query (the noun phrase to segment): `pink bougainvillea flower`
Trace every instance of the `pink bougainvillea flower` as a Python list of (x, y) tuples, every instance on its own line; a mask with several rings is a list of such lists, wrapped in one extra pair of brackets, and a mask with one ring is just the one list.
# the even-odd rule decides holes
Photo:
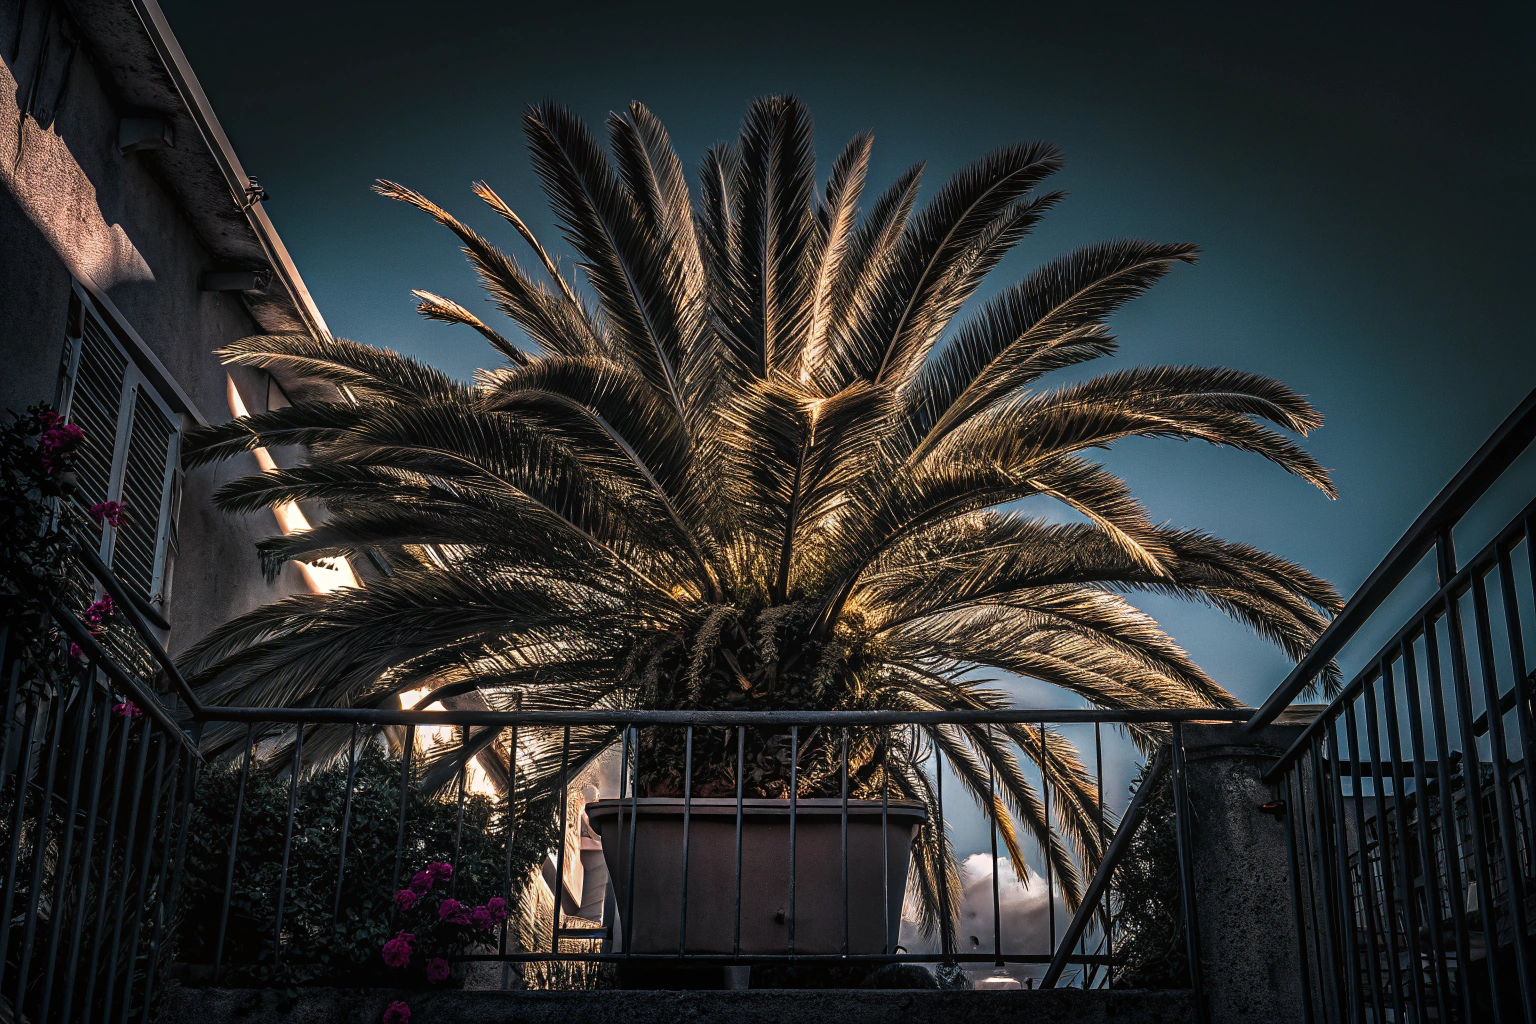
[(68, 653), (70, 658), (76, 660), (86, 660), (84, 653), (77, 643), (72, 642), (69, 646)]
[(111, 618), (116, 611), (112, 597), (108, 594), (104, 594), (97, 600), (91, 603), (85, 610), (82, 617), (85, 622), (93, 627), (101, 625)]
[(449, 898), (442, 901), (439, 907), (439, 920), (457, 924), (470, 924), (469, 909), (457, 900)]
[(493, 897), (487, 901), (486, 908), (497, 922), (504, 921), (508, 918), (509, 914), (506, 901), (500, 897)]
[(482, 931), (491, 929), (495, 923), (495, 918), (486, 906), (476, 906), (470, 914), (472, 926)]
[(104, 523), (113, 528), (117, 528), (122, 525), (126, 512), (126, 504), (122, 502), (110, 501), (103, 501), (90, 506), (89, 512), (98, 524)]
[(44, 431), (55, 427), (62, 421), (62, 417), (55, 411), (51, 409), (44, 408), (38, 412), (37, 417), (40, 426)]
[(426, 970), (426, 976), (429, 982), (436, 984), (446, 980), (450, 973), (449, 963), (444, 958), (434, 958), (427, 963)]
[(405, 1001), (395, 1001), (390, 1003), (384, 1012), (382, 1019), (382, 1024), (408, 1024), (411, 1016), (411, 1009)]
[(120, 717), (129, 718), (134, 718), (142, 716), (143, 712), (138, 706), (131, 701), (124, 701), (113, 705), (113, 713)]
[(401, 910), (409, 910), (418, 899), (418, 894), (410, 888), (398, 890), (394, 897), (394, 904)]
[(386, 942), (382, 950), (382, 957), (387, 966), (401, 968), (408, 966), (412, 953), (411, 943), (416, 939), (414, 933), (407, 933), (401, 930), (396, 937)]
[(444, 880), (451, 879), (455, 871), (451, 864), (444, 862), (432, 862), (426, 869), (435, 879)]
[(432, 888), (435, 880), (432, 874), (428, 871), (422, 871), (414, 875), (408, 887), (419, 895), (424, 893)]

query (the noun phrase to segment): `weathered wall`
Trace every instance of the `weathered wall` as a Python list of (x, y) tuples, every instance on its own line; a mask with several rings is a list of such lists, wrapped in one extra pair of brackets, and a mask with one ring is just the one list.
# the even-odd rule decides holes
[(903, 990), (783, 990), (698, 992), (609, 990), (586, 992), (394, 992), (382, 990), (302, 989), (291, 1006), (280, 1008), (279, 994), (262, 990), (195, 989), (171, 986), (155, 1019), (158, 1024), (201, 1024), (208, 1021), (238, 1021), (253, 1024), (377, 1024), (390, 1001), (404, 998), (412, 1009), (411, 1024), (676, 1024), (784, 1024), (895, 1024), (963, 1021), (967, 1024), (1100, 1024), (1189, 1024), (1195, 1019), (1188, 992), (1048, 990), (1001, 992), (954, 992)]
[[(118, 120), (125, 111), (83, 45), (74, 52), (56, 19), (44, 46), (45, 16), (55, 5), (0, 0), (0, 358), (0, 407), (18, 410), (40, 399), (55, 400), (71, 276), (92, 280), (120, 311), (205, 418), (216, 423), (229, 418), (225, 371), (212, 352), (219, 346), (260, 331), (236, 294), (201, 292), (200, 279), (214, 263), (169, 189), (156, 179), (141, 156), (118, 152)], [(187, 475), (179, 523), (181, 551), (170, 593), (171, 648), (177, 651), (229, 616), (303, 588), (292, 567), (276, 585), (263, 582), (253, 548), (254, 540), (274, 531), (267, 514), (234, 519), (212, 509), (211, 494), (221, 480), (254, 469), (254, 460), (240, 460), (226, 467), (197, 469)], [(258, 372), (236, 370), (235, 377), (249, 410), (265, 409), (266, 382)], [(33, 115), (21, 116), (30, 99)]]

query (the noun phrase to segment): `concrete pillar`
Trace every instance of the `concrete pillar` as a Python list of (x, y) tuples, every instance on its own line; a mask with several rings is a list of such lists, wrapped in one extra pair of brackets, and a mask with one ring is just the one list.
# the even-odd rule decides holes
[(1193, 817), (1194, 873), (1205, 1000), (1210, 1024), (1290, 1024), (1304, 1020), (1298, 945), (1290, 884), (1286, 823), (1259, 808), (1282, 795), (1279, 790), (1259, 781), (1263, 773), (1301, 733), (1302, 725), (1278, 723), (1252, 735), (1237, 724), (1192, 724), (1184, 727), (1188, 788)]

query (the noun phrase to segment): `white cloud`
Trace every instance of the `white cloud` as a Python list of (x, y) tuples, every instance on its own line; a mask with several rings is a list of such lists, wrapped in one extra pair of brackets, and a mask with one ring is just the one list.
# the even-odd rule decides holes
[[(1027, 866), (1022, 882), (1015, 874), (1008, 858), (998, 858), (998, 902), (1002, 953), (1050, 955), (1050, 916), (1046, 880)], [(994, 948), (993, 862), (989, 854), (973, 854), (960, 862), (960, 879), (964, 895), (959, 909), (957, 953), (991, 953)], [(912, 952), (930, 952), (938, 949), (936, 939), (922, 938), (914, 921), (903, 919), (900, 943)], [(1008, 965), (1006, 973), (1020, 980), (1042, 977), (1045, 965)], [(1072, 917), (1058, 895), (1055, 904), (1056, 936), (1063, 935)], [(967, 973), (975, 980), (996, 973), (998, 969), (989, 963), (967, 966)], [(1078, 968), (1069, 967), (1062, 983), (1073, 979)]]

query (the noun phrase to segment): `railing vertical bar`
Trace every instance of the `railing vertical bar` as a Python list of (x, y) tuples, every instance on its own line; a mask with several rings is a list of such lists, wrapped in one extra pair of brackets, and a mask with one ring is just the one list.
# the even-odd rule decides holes
[(1320, 932), (1319, 955), (1321, 961), (1319, 974), (1324, 986), (1325, 1000), (1332, 1003), (1334, 1020), (1355, 1019), (1353, 1002), (1348, 1000), (1340, 988), (1340, 981), (1347, 975), (1341, 966), (1344, 958), (1340, 947), (1342, 940), (1342, 921), (1336, 923), (1334, 919), (1335, 900), (1331, 864), (1326, 853), (1333, 830), (1330, 821), (1329, 806), (1324, 796), (1322, 744), (1321, 737), (1316, 737), (1310, 745), (1309, 752), (1312, 765), (1314, 854), (1323, 926)]
[[(1482, 811), (1482, 762), (1473, 728), (1474, 719), (1465, 636), (1462, 626), (1459, 598), (1454, 594), (1447, 594), (1447, 625), (1452, 671), (1452, 681), (1463, 752), (1463, 775), (1467, 813), (1473, 838), (1474, 860), (1477, 869), (1478, 907), (1483, 919), (1485, 936), (1496, 933), (1496, 915), (1492, 909), (1492, 870)], [(1495, 1020), (1501, 1024), (1507, 1020), (1500, 989), (1495, 956), (1490, 953), (1483, 958), (1489, 981)], [(1496, 938), (1484, 948), (1496, 948)], [(1493, 716), (1498, 712), (1490, 711), (1490, 735)]]
[[(1052, 851), (1049, 845), (1042, 851), (1046, 869), (1049, 948), (1052, 955), (1056, 953), (1057, 935), (1055, 907), (1056, 897)], [(1039, 765), (1041, 773), (1043, 801), (1043, 815), (1047, 831), (1052, 830), (1051, 802), (1050, 795), (1051, 789), (1046, 724), (1043, 720), (1039, 725), (1040, 731), (1040, 760)]]
[[(174, 913), (174, 894), (179, 884), (184, 861), (185, 837), (197, 767), (196, 754), (178, 745), (176, 773), (173, 777), (172, 802), (166, 813), (166, 839), (162, 845), (160, 875), (155, 889), (154, 924), (150, 939), (140, 1017), (141, 1024), (148, 1024), (152, 1003), (167, 908)], [(179, 832), (176, 827), (177, 807), (174, 792), (177, 776), (183, 789), (181, 825)], [(176, 854), (168, 856), (172, 835), (177, 835)], [(201, 725), (193, 724), (194, 743), (200, 739)], [(184, 754), (187, 763), (184, 771), (179, 765)]]
[(999, 862), (997, 840), (997, 806), (995, 772), (995, 766), (989, 757), (987, 761), (988, 775), (988, 814), (991, 866), (991, 888), (993, 915), (993, 928), (994, 964), (998, 967), (1004, 966), (1001, 949)]
[[(1492, 638), (1486, 591), (1486, 578), (1480, 574), (1473, 574), (1474, 613), (1481, 667), (1495, 785), (1495, 804), (1500, 824), (1509, 910), (1512, 919), (1517, 978), (1526, 1024), (1536, 1024), (1536, 1006), (1533, 1002), (1527, 944), (1528, 939), (1524, 872), (1520, 855), (1512, 806), (1505, 732)], [(1485, 931), (1489, 938), (1489, 961), (1493, 961), (1498, 942), (1497, 924), (1490, 927), (1490, 919), (1496, 922), (1497, 916), (1490, 897), (1486, 902), (1491, 909), (1484, 912)], [(1524, 702), (1516, 699), (1517, 708)], [(1520, 688), (1517, 680), (1515, 692)]]
[(3, 989), (11, 929), (8, 923), (12, 918), (16, 876), (21, 849), (26, 800), (32, 768), (33, 735), (36, 728), (40, 705), (39, 697), (34, 694), (28, 699), (23, 719), (16, 777), (15, 795), (10, 827), (4, 888), (3, 908), (0, 908), (0, 922), (8, 922), (0, 931), (0, 989)]
[(640, 765), (640, 748), (638, 727), (633, 727), (631, 741), (632, 773), (630, 781), (630, 809), (627, 877), (626, 906), (623, 920), (625, 936), (625, 954), (630, 954), (631, 949), (634, 896), (636, 887), (635, 876), (638, 811), (638, 796)]
[[(390, 889), (391, 896), (401, 888), (400, 883), (403, 865), (405, 833), (411, 782), (410, 777), (411, 764), (415, 741), (415, 724), (406, 725), (401, 763), (396, 853)], [(391, 910), (391, 928), (397, 914)]]
[[(1095, 721), (1094, 728), (1096, 779), (1095, 833), (1098, 856), (1102, 859), (1106, 850), (1104, 834), (1104, 789), (1103, 752), (1100, 723)], [(1101, 921), (1104, 926), (1104, 944), (1109, 963), (1105, 973), (1105, 988), (1110, 987), (1113, 962), (1113, 940), (1110, 922), (1112, 911), (1112, 879), (1106, 887), (1101, 902)], [(1086, 929), (1082, 949), (1086, 953)]]
[[(1405, 783), (1402, 766), (1399, 711), (1396, 698), (1396, 681), (1391, 670), (1390, 658), (1382, 661), (1382, 692), (1388, 755), (1391, 765), (1394, 807), (1397, 817), (1399, 868), (1398, 879), (1405, 918), (1405, 927), (1417, 1019), (1425, 1022), (1429, 1017), (1423, 978), (1419, 915), (1413, 884), (1414, 877), (1412, 853), (1409, 843), (1409, 809), (1404, 795)], [(1416, 804), (1422, 802), (1423, 791), (1415, 789)]]
[(1298, 945), (1298, 965), (1301, 985), (1304, 1024), (1313, 1024), (1315, 1017), (1309, 967), (1309, 955), (1306, 921), (1301, 893), (1302, 882), (1296, 835), (1299, 824), (1304, 825), (1304, 812), (1299, 799), (1299, 764), (1293, 764), (1284, 777), (1288, 867), (1294, 919)]
[[(48, 846), (47, 837), (56, 780), (58, 754), (66, 712), (65, 697), (57, 692), (48, 702), (52, 737), (46, 740), (47, 758), (42, 794), (38, 805), (32, 839), (32, 866), (29, 874), (28, 893), (13, 1003), (18, 1009), (24, 1005), (42, 885), (42, 878)], [(26, 778), (18, 777), (18, 785), (26, 788)], [(9, 930), (10, 918), (4, 918), (4, 926)], [(13, 833), (13, 841), (20, 843), (20, 836)]]
[[(459, 864), (461, 853), (463, 819), (469, 759), (465, 757), (460, 766), (457, 783), (457, 803), (452, 866), (454, 871), (450, 878), (449, 894), (451, 898), (455, 896), (459, 873)], [(461, 748), (467, 749), (469, 742), (469, 726), (460, 726)]]
[[(507, 901), (509, 908), (513, 905), (512, 880), (512, 865), (514, 844), (516, 832), (516, 801), (518, 742), (518, 727), (514, 724), (510, 730), (508, 757), (508, 784), (506, 798), (506, 835), (501, 896)], [(508, 954), (508, 941), (510, 929), (509, 918), (501, 922), (499, 930), (499, 952), (504, 956)], [(504, 960), (501, 966), (501, 987), (503, 991), (510, 990), (511, 963)], [(621, 760), (620, 780), (623, 786), (623, 769)], [(611, 936), (612, 922), (608, 922)]]
[[(1316, 870), (1313, 843), (1319, 823), (1316, 816), (1315, 800), (1309, 804), (1306, 785), (1302, 782), (1307, 766), (1299, 756), (1294, 769), (1294, 788), (1297, 800), (1293, 814), (1296, 821), (1295, 829), (1300, 843), (1299, 853), (1305, 880), (1306, 899), (1303, 906), (1311, 926), (1310, 948), (1317, 986), (1314, 996), (1317, 1011), (1325, 1019), (1330, 1017), (1328, 997), (1334, 973), (1325, 966), (1324, 954), (1323, 915), (1319, 908), (1318, 896), (1322, 881)], [(1309, 756), (1310, 748), (1301, 757)]]
[[(1371, 767), (1371, 776), (1378, 831), (1376, 846), (1382, 881), (1379, 917), (1388, 954), (1388, 978), (1396, 1020), (1404, 1020), (1409, 999), (1401, 984), (1402, 959), (1398, 943), (1395, 905), (1397, 896), (1395, 857), (1392, 847), (1384, 778), (1382, 773), (1375, 677), (1366, 677), (1362, 691), (1362, 699)], [(1358, 833), (1361, 884), (1374, 894), (1375, 884), (1370, 869), (1364, 828)], [(1363, 795), (1357, 788), (1355, 795), (1357, 817), (1362, 814)], [(1373, 959), (1373, 977), (1379, 962)], [(1358, 760), (1353, 744), (1350, 754)], [(1383, 666), (1377, 665), (1376, 672), (1382, 671)], [(1358, 778), (1358, 764), (1354, 772)]]
[(273, 956), (274, 970), (280, 967), (281, 957), (283, 918), (286, 902), (286, 894), (299, 780), (302, 768), (303, 724), (296, 729), (295, 745), (290, 768), (290, 781), (286, 813), (278, 892), (275, 914)]
[(848, 774), (849, 734), (846, 726), (841, 732), (840, 784), (841, 796), (840, 825), (840, 855), (842, 911), (842, 931), (841, 954), (846, 957), (849, 951), (848, 849), (848, 811), (849, 783)]
[(171, 742), (169, 735), (162, 735), (157, 746), (155, 774), (151, 789), (146, 838), (140, 860), (138, 893), (130, 932), (126, 948), (128, 959), (117, 1020), (128, 1021), (134, 986), (134, 971), (138, 958), (138, 946), (148, 894), (150, 868), (154, 858), (166, 754)]
[(333, 931), (339, 931), (339, 914), (345, 879), (346, 858), (350, 827), (350, 818), (354, 799), (357, 756), (358, 724), (353, 722), (350, 733), (348, 748), (348, 766), (344, 799), (342, 820), (339, 833), (337, 879), (335, 895), (333, 902)]
[[(99, 883), (97, 887), (97, 908), (91, 946), (92, 954), (86, 989), (82, 1002), (83, 1012), (89, 1017), (96, 984), (101, 953), (106, 935), (106, 921), (110, 915), (109, 908), (113, 902), (108, 893), (124, 783), (128, 749), (132, 741), (132, 718), (124, 718), (114, 779), (114, 788), (105, 833), (106, 839)], [(140, 736), (140, 746), (145, 747), (149, 724), (146, 720)], [(129, 801), (133, 809), (129, 814), (136, 814), (137, 795)], [(129, 852), (125, 845), (123, 862), (126, 866)], [(143, 751), (138, 771), (142, 776)], [(119, 901), (123, 891), (119, 886)]]
[[(1523, 631), (1513, 570), (1510, 549), (1498, 548), (1498, 563), (1502, 598), (1513, 678), (1512, 692), (1515, 696), (1516, 718), (1523, 760), (1527, 766), (1536, 765), (1536, 750), (1532, 747), (1533, 741), (1529, 696), (1531, 684), (1526, 661)], [(1532, 543), (1528, 520), (1525, 529), (1524, 542), (1529, 553)], [(1536, 599), (1536, 586), (1532, 596)]]
[[(1461, 841), (1454, 817), (1455, 796), (1451, 776), (1450, 761), (1452, 753), (1446, 718), (1436, 615), (1429, 613), (1424, 623), (1425, 659), (1432, 725), (1437, 752), (1436, 775), (1440, 796), (1441, 831), (1447, 866), (1449, 893), (1457, 954), (1458, 988), (1466, 1021), (1473, 1018), (1472, 995), (1467, 981), (1471, 965), (1470, 938), (1465, 901), (1466, 889), (1461, 869)], [(1463, 768), (1465, 773), (1468, 760), (1463, 750)]]
[(213, 983), (217, 985), (220, 979), (227, 925), (233, 889), (233, 878), (237, 857), (238, 842), (244, 801), (255, 743), (255, 723), (250, 723), (247, 728), (244, 755), (233, 815), (225, 879), (214, 958)]
[[(1433, 851), (1431, 799), (1425, 760), (1421, 697), (1412, 637), (1402, 643), (1404, 702), (1407, 713), (1417, 810), (1420, 869), (1425, 891), (1425, 909), (1430, 916), (1429, 934), (1434, 965), (1434, 985), (1436, 1009), (1439, 1021), (1449, 1020), (1453, 1013), (1450, 984), (1446, 966), (1446, 953), (1442, 929), (1440, 880)], [(1447, 788), (1441, 787), (1442, 804)], [(1394, 758), (1397, 746), (1393, 740)]]
[(891, 953), (894, 944), (891, 928), (890, 897), (889, 833), (888, 829), (889, 807), (888, 763), (890, 743), (890, 727), (886, 726), (882, 732), (881, 755), (881, 795), (882, 909), (884, 921), (883, 943), (882, 952)]
[(934, 726), (935, 785), (937, 821), (936, 826), (937, 830), (936, 857), (938, 872), (937, 886), (940, 908), (941, 957), (946, 964), (951, 963), (952, 949), (951, 941), (952, 926), (948, 900), (949, 892), (947, 828), (943, 808), (943, 761), (942, 748), (937, 739), (937, 732), (942, 726)]
[(1187, 769), (1184, 758), (1182, 723), (1175, 721), (1172, 726), (1171, 761), (1173, 792), (1175, 803), (1175, 827), (1181, 887), (1181, 900), (1190, 978), (1195, 1008), (1195, 1019), (1202, 1024), (1209, 1018), (1204, 999), (1198, 914), (1193, 866), (1193, 833), (1187, 786)]
[(788, 931), (788, 955), (794, 956), (796, 913), (797, 847), (798, 777), (798, 726), (791, 726), (790, 805), (789, 832), (789, 898)]
[(733, 957), (740, 957), (741, 911), (744, 769), (744, 750), (745, 726), (738, 725), (736, 730), (737, 734), (737, 752), (735, 776), (736, 799), (735, 814), (735, 882), (733, 948)]
[(553, 904), (551, 942), (551, 953), (560, 953), (559, 934), (562, 922), (564, 895), (564, 871), (567, 843), (569, 792), (569, 762), (571, 729), (568, 724), (563, 730), (558, 793), (559, 803), (559, 826), (555, 876), (553, 888)]
[(0, 788), (9, 776), (8, 767), (10, 763), (11, 742), (18, 729), (15, 721), (17, 700), (19, 689), (19, 681), (22, 659), (18, 656), (12, 661), (7, 690), (3, 723), (3, 741), (0, 741)]
[(106, 983), (101, 1004), (108, 1020), (112, 1017), (113, 996), (116, 989), (116, 978), (121, 949), (123, 918), (127, 902), (127, 880), (130, 874), (135, 852), (145, 772), (147, 767), (149, 750), (154, 743), (153, 722), (147, 718), (139, 743), (139, 758), (136, 766), (129, 809), (127, 832), (123, 846), (122, 873), (115, 905), (113, 930), (108, 948), (109, 958), (105, 966)]
[(690, 848), (693, 739), (693, 726), (685, 726), (685, 763), (683, 777), (684, 800), (683, 807), (683, 831), (679, 933), (679, 956), (686, 955), (686, 935)]
[(69, 793), (63, 825), (63, 835), (54, 870), (54, 892), (50, 913), (50, 934), (38, 1015), (38, 1020), (49, 1020), (46, 1011), (50, 1007), (59, 945), (67, 916), (69, 868), (73, 856), (75, 831), (86, 746), (86, 740), (94, 709), (94, 689), (89, 678), (84, 678), (79, 687), (78, 723), (74, 740), (74, 757), (70, 773)]
[[(1333, 876), (1336, 888), (1336, 897), (1342, 919), (1347, 969), (1356, 1021), (1360, 1024), (1365, 1022), (1365, 994), (1360, 982), (1360, 947), (1348, 870), (1348, 841), (1343, 810), (1343, 781), (1335, 720), (1327, 724), (1325, 731), (1332, 768), (1333, 783), (1329, 788), (1331, 829), (1330, 845), (1334, 853)], [(1382, 1017), (1379, 981), (1376, 975), (1377, 966), (1373, 961), (1371, 971), (1374, 1000), (1372, 1009), (1378, 1020)], [(1351, 726), (1351, 737), (1356, 733)]]
[(63, 1003), (59, 1020), (67, 1022), (70, 1018), (86, 908), (89, 902), (90, 871), (94, 849), (101, 788), (108, 759), (111, 717), (108, 705), (104, 700), (99, 713), (96, 741), (93, 745), (92, 780), (85, 823), (70, 942), (66, 956)]

